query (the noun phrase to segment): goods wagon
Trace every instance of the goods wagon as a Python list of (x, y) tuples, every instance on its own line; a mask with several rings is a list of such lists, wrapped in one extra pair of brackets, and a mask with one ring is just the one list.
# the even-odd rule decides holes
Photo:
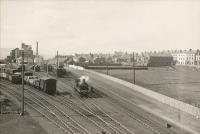
[(66, 70), (64, 68), (60, 67), (59, 68), (53, 67), (53, 73), (59, 77), (64, 77), (62, 76), (66, 75)]
[(9, 77), (9, 81), (13, 82), (11, 83), (20, 84), (22, 81), (22, 79), (20, 75), (14, 74), (10, 74)]
[[(17, 68), (17, 69), (20, 73), (22, 70), (22, 65), (19, 65)], [(26, 70), (25, 65), (23, 65), (24, 71)]]
[(56, 91), (56, 84), (57, 80), (52, 78), (44, 77), (42, 78), (40, 78), (39, 83), (39, 88), (43, 91), (49, 94), (54, 94)]
[[(51, 64), (48, 64), (48, 72), (52, 72), (53, 70), (53, 68)], [(47, 71), (47, 64), (43, 64), (45, 65), (43, 66), (46, 73)]]
[(34, 65), (30, 68), (33, 70), (37, 72), (40, 72), (40, 66), (38, 65)]
[(0, 78), (1, 77), (3, 79), (11, 81), (13, 83), (17, 84), (21, 83), (21, 79), (22, 81), (21, 76), (22, 75), (15, 74), (20, 72), (17, 71), (19, 70), (7, 68), (1, 68)]

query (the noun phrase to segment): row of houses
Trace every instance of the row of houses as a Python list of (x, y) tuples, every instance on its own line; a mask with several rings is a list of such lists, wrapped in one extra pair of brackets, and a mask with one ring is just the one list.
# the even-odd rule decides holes
[(188, 50), (187, 52), (187, 50), (176, 52), (171, 54), (173, 58), (174, 61), (176, 61), (176, 64), (179, 65), (200, 65), (200, 50), (190, 50), (192, 49)]
[[(179, 50), (173, 51), (175, 50), (170, 51), (154, 52), (150, 52), (134, 53), (134, 59), (135, 65), (142, 65), (146, 66), (147, 65), (152, 66), (156, 66), (175, 65), (200, 65), (200, 51), (198, 50), (193, 50), (189, 49), (191, 50)], [(104, 53), (97, 54), (99, 53), (91, 54), (93, 53), (86, 54), (82, 54), (68, 55), (64, 56), (60, 55), (58, 56), (58, 60), (59, 64), (65, 64), (63, 63), (70, 64), (82, 64), (80, 65), (87, 64), (102, 65), (113, 64), (128, 65), (132, 65), (133, 63), (133, 54), (125, 52), (115, 52), (112, 54), (102, 54)], [(55, 57), (48, 61), (52, 64), (56, 64), (57, 60), (57, 57)]]
[[(141, 65), (145, 66), (147, 65), (152, 66), (173, 65), (171, 64), (182, 65), (196, 65), (200, 66), (200, 51), (198, 50), (194, 50), (190, 49), (190, 50), (170, 50), (158, 52), (154, 51), (155, 52), (148, 52), (134, 53), (134, 61), (135, 65)], [(133, 65), (133, 53), (130, 53), (119, 51), (111, 54), (97, 53), (82, 54), (68, 55), (60, 55), (56, 56), (53, 58), (48, 60), (47, 62), (51, 64), (57, 64), (57, 60), (58, 58), (58, 63), (59, 65), (63, 65), (64, 63), (69, 64), (79, 64), (84, 65), (88, 64), (99, 65), (106, 65), (110, 64), (115, 65), (113, 64), (122, 65)], [(13, 49), (8, 57), (9, 60), (20, 64), (22, 60), (22, 57), (21, 52), (24, 51), (25, 55), (25, 59), (24, 57), (25, 62), (32, 64), (36, 62), (43, 63), (44, 61), (43, 57), (39, 56), (35, 56), (33, 53), (32, 47), (23, 43), (22, 42), (21, 49), (17, 48)]]

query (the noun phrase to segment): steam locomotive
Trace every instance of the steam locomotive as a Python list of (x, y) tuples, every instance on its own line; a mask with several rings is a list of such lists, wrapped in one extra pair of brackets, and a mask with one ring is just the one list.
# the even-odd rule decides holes
[(93, 91), (93, 87), (88, 84), (87, 82), (89, 79), (89, 77), (81, 76), (81, 77), (75, 80), (75, 82), (74, 89), (79, 93), (81, 97), (84, 96), (86, 96), (87, 97), (89, 93)]

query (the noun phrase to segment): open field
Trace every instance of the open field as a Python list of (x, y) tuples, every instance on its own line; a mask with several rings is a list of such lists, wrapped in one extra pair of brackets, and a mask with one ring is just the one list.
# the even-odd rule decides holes
[[(136, 84), (149, 89), (160, 93), (168, 96), (182, 101), (196, 106), (200, 108), (200, 70), (197, 70), (193, 68), (187, 67), (181, 67), (179, 66), (174, 69), (170, 68), (163, 67), (165, 68), (150, 68), (147, 70), (136, 70)], [(108, 74), (121, 79), (131, 82), (133, 82), (133, 70), (110, 70), (109, 69)], [(107, 71), (105, 70), (94, 70), (98, 72), (105, 73), (106, 75)]]

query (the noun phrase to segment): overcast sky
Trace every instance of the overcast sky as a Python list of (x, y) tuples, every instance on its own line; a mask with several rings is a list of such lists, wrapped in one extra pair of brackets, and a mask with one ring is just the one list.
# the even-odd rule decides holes
[(86, 0), (82, 1), (60, 0), (27, 0), (14, 0), (5, 1), (1, 1), (1, 48), (11, 48), (20, 47), (22, 42), (33, 46), (35, 52), (36, 41), (39, 41), (39, 53), (43, 55), (53, 56), (56, 54), (56, 50), (63, 54), (98, 52), (108, 53), (120, 50), (129, 52), (134, 51), (148, 51), (155, 50), (178, 49), (195, 49), (200, 48), (200, 1), (196, 0), (175, 0), (177, 1), (169, 0), (117, 0)]

